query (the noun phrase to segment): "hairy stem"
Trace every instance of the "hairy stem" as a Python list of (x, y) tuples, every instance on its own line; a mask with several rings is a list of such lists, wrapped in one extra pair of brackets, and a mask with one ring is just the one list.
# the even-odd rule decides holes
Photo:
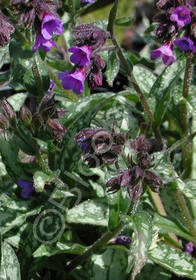
[[(188, 136), (189, 132), (189, 113), (188, 111), (186, 99), (188, 98), (189, 90), (190, 83), (191, 81), (193, 66), (192, 62), (193, 58), (193, 53), (188, 53), (187, 56), (185, 71), (183, 85), (183, 90), (182, 94), (185, 100), (181, 103), (181, 118), (182, 132), (182, 136), (183, 138)], [(184, 146), (182, 150), (182, 155), (183, 169), (184, 173), (183, 176), (184, 178), (188, 178), (191, 172), (192, 162), (192, 146), (191, 141), (190, 143)]]
[(71, 18), (72, 25), (75, 26), (76, 25), (75, 16), (75, 4), (74, 0), (70, 0), (68, 1), (69, 5)]
[(154, 133), (156, 138), (161, 142), (162, 142), (162, 137), (159, 128), (156, 126), (154, 118), (149, 106), (144, 95), (141, 90), (134, 76), (133, 75), (132, 70), (129, 65), (125, 57), (124, 56), (122, 51), (115, 37), (113, 35), (112, 40), (112, 41), (117, 50), (117, 53), (121, 62), (124, 67), (125, 71), (126, 71), (131, 82), (136, 92), (147, 115), (152, 127)]

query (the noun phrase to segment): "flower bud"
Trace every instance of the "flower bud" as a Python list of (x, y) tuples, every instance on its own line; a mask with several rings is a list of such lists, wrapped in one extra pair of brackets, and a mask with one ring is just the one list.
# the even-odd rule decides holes
[(37, 112), (33, 114), (32, 121), (32, 125), (34, 129), (39, 130), (43, 124), (43, 121), (41, 115)]
[(7, 119), (4, 115), (0, 113), (0, 128), (3, 129), (7, 129), (9, 127), (9, 123)]
[(11, 125), (15, 127), (16, 125), (16, 114), (12, 106), (6, 99), (5, 97), (2, 101), (1, 106), (3, 115), (5, 116)]
[(25, 127), (29, 127), (31, 125), (32, 119), (32, 115), (30, 110), (24, 105), (20, 108), (20, 110), (19, 114), (21, 122), (23, 123)]
[(64, 135), (66, 131), (64, 126), (59, 122), (53, 119), (48, 119), (46, 123), (46, 125), (50, 132), (57, 141), (62, 142), (63, 138)]

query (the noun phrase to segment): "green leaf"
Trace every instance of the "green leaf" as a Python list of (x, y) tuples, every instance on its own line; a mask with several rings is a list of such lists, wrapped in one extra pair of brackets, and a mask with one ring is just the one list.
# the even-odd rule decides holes
[(114, 194), (111, 194), (109, 197), (109, 229), (112, 231), (115, 227), (119, 221), (119, 216), (120, 206), (119, 208), (120, 200), (120, 193), (118, 192)]
[(130, 26), (132, 23), (134, 19), (131, 17), (120, 17), (122, 18), (117, 18), (115, 21), (115, 25), (124, 26)]
[(3, 241), (2, 247), (1, 258), (0, 277), (3, 280), (20, 280), (21, 278), (20, 269), (20, 265), (17, 257), (13, 249), (8, 243), (4, 242)]
[(192, 258), (183, 252), (174, 248), (169, 246), (169, 245), (161, 243), (158, 243), (156, 247), (149, 251), (148, 255), (151, 260), (160, 265), (166, 268), (176, 274), (182, 277), (186, 277), (192, 279), (196, 279), (196, 259)]
[(64, 242), (58, 242), (53, 246), (49, 244), (42, 244), (33, 254), (34, 258), (39, 257), (48, 256), (46, 257), (54, 256), (54, 255), (67, 253), (68, 254), (81, 254), (85, 251), (87, 247), (84, 246), (70, 241), (66, 241)]
[(39, 213), (42, 206), (39, 206), (39, 207), (32, 210), (28, 210), (28, 203), (25, 201), (15, 201), (3, 193), (0, 197), (0, 230), (1, 234), (3, 234), (16, 227), (20, 226), (25, 222), (28, 217), (33, 216)]
[(111, 10), (110, 11), (109, 17), (108, 19), (108, 23), (107, 30), (110, 32), (111, 36), (111, 38), (114, 34), (114, 28), (115, 20), (117, 12), (118, 6), (118, 0), (115, 0), (114, 4)]
[(14, 139), (10, 139), (9, 142), (2, 138), (0, 138), (0, 151), (2, 158), (2, 160), (10, 177), (11, 177), (14, 182), (17, 182), (20, 178), (24, 178), (25, 175), (23, 170), (18, 163), (18, 154), (19, 148)]
[(170, 67), (166, 67), (163, 71), (161, 75), (159, 75), (152, 87), (149, 94), (150, 97), (155, 97), (156, 99), (156, 105), (154, 113), (154, 116), (156, 124), (159, 125), (163, 119), (170, 101), (171, 97), (171, 91), (174, 87), (180, 76), (185, 66), (185, 62), (183, 61), (179, 61), (179, 63), (173, 63)]
[(36, 171), (33, 177), (33, 182), (36, 192), (42, 192), (44, 189), (45, 184), (50, 180), (50, 176), (46, 174), (45, 173), (40, 171)]
[(179, 223), (176, 219), (162, 216), (156, 213), (155, 213), (153, 218), (153, 222), (155, 225), (159, 227), (159, 232), (163, 234), (174, 233), (177, 235), (182, 237), (190, 241), (191, 241), (195, 242), (194, 238), (190, 235), (187, 229)]
[(24, 83), (27, 89), (32, 95), (39, 96), (40, 98), (43, 97), (44, 93), (48, 90), (50, 82), (50, 78), (48, 72), (48, 70), (46, 66), (44, 61), (41, 58), (38, 52), (37, 52), (34, 58), (34, 62), (32, 68), (26, 71), (25, 75), (24, 76)]
[(92, 273), (91, 271), (92, 278), (90, 279), (97, 280), (101, 280), (99, 279), (106, 280), (116, 280), (125, 279), (127, 265), (127, 261), (128, 257), (127, 256), (127, 252), (119, 247), (117, 248), (110, 248), (106, 250), (103, 254), (98, 255), (98, 254), (94, 255), (91, 257), (92, 265)]
[(112, 87), (113, 86), (113, 82), (119, 71), (120, 66), (120, 62), (118, 57), (116, 53), (116, 50), (110, 50), (108, 53), (107, 68), (106, 73), (105, 73), (107, 77), (108, 84)]
[(134, 256), (134, 266), (132, 274), (132, 278), (134, 280), (136, 275), (139, 273), (147, 261), (148, 254), (148, 250), (152, 242), (153, 233), (152, 230), (152, 221), (150, 216), (146, 213), (142, 212), (137, 212), (133, 217), (134, 228), (135, 236), (131, 248), (131, 254), (135, 255)]
[(137, 65), (136, 64), (133, 68), (133, 74), (135, 77), (143, 93), (145, 93), (147, 95), (149, 94), (150, 90), (151, 89), (153, 85), (156, 80), (156, 77), (152, 72), (145, 68)]
[(106, 199), (99, 198), (97, 199), (84, 201), (68, 211), (67, 214), (67, 221), (68, 223), (72, 223), (89, 224), (99, 226), (107, 226), (108, 224), (108, 217), (109, 213), (108, 204)]
[(62, 171), (71, 169), (75, 165), (77, 164), (80, 156), (79, 153), (80, 150), (76, 143), (75, 138), (76, 133), (82, 129), (90, 126), (90, 123), (93, 119), (96, 114), (107, 101), (115, 97), (115, 93), (111, 93), (107, 92), (109, 93), (98, 94), (86, 97), (74, 103), (68, 108), (69, 114), (63, 119), (61, 121), (67, 130), (62, 144), (63, 149), (61, 153), (60, 163), (59, 164)]
[(12, 105), (15, 111), (19, 111), (22, 105), (23, 105), (25, 100), (27, 96), (25, 93), (17, 93), (19, 94), (15, 94), (11, 96), (8, 99), (7, 97), (8, 102)]

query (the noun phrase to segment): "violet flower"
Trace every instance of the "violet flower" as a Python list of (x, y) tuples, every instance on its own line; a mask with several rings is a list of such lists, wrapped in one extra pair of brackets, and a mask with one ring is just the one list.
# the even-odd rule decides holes
[(90, 62), (91, 50), (90, 46), (85, 46), (85, 45), (83, 46), (74, 46), (70, 48), (69, 49), (68, 51), (72, 53), (73, 53), (70, 58), (71, 62), (79, 66), (84, 66)]
[(60, 73), (58, 78), (61, 80), (62, 80), (62, 84), (63, 88), (67, 90), (71, 90), (71, 89), (75, 92), (79, 94), (81, 94), (84, 90), (84, 83), (85, 79), (84, 68), (82, 68), (72, 73), (70, 71), (66, 71), (62, 73)]
[(36, 52), (38, 48), (40, 48), (44, 51), (47, 52), (53, 47), (57, 48), (57, 44), (54, 42), (50, 40), (45, 39), (41, 34), (37, 34), (35, 44), (33, 48), (33, 52)]
[(169, 66), (175, 61), (176, 61), (173, 54), (173, 51), (171, 43), (170, 42), (168, 43), (163, 44), (160, 48), (153, 50), (151, 56), (152, 59), (162, 58), (164, 64), (168, 66)]
[(115, 243), (120, 244), (122, 244), (131, 243), (132, 241), (130, 237), (123, 235), (121, 235), (117, 237), (115, 241)]
[(17, 183), (22, 189), (21, 193), (21, 197), (25, 199), (29, 199), (35, 190), (34, 185), (33, 187), (33, 182), (26, 181), (26, 180), (21, 179), (17, 181)]
[(82, 7), (88, 4), (92, 4), (96, 2), (93, 0), (81, 0), (81, 5)]
[(191, 254), (194, 250), (194, 243), (193, 242), (189, 242), (185, 244), (185, 252), (189, 254)]
[(191, 23), (191, 18), (190, 11), (185, 7), (180, 6), (178, 7), (177, 7), (171, 15), (170, 18), (170, 20), (176, 22), (177, 26), (180, 28), (184, 27), (187, 24)]
[(42, 21), (41, 32), (42, 35), (45, 39), (50, 40), (52, 37), (54, 32), (57, 35), (59, 35), (63, 33), (63, 24), (60, 19), (56, 18), (54, 15), (50, 14), (46, 14), (43, 19)]
[(183, 38), (179, 38), (174, 41), (174, 45), (179, 47), (182, 51), (186, 51), (190, 50), (194, 51), (195, 49), (194, 42), (188, 37), (181, 37)]

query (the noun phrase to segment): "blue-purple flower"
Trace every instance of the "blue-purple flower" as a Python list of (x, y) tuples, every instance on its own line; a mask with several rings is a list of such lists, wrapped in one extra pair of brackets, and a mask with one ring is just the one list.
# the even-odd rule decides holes
[(90, 62), (91, 50), (90, 46), (85, 46), (85, 45), (83, 46), (74, 46), (70, 48), (69, 49), (68, 51), (72, 53), (73, 53), (70, 58), (71, 62), (79, 66), (84, 66)]
[(88, 4), (92, 4), (96, 2), (93, 0), (81, 0), (81, 5), (82, 7)]
[(194, 43), (189, 37), (185, 37), (184, 35), (184, 37), (176, 39), (174, 42), (174, 45), (179, 47), (182, 51), (186, 51), (190, 50), (195, 51), (195, 48)]
[(54, 32), (57, 35), (59, 35), (63, 33), (63, 24), (60, 19), (56, 18), (54, 15), (50, 14), (46, 14), (43, 18), (42, 22), (41, 31), (42, 36), (46, 39), (49, 40), (52, 38)]
[(189, 254), (191, 254), (194, 250), (194, 243), (193, 242), (189, 242), (185, 244), (185, 252)]
[(175, 8), (174, 12), (171, 14), (170, 19), (172, 21), (176, 22), (177, 26), (180, 28), (184, 27), (187, 24), (191, 23), (191, 17), (189, 9), (185, 8), (187, 7), (180, 6), (176, 8)]
[(62, 84), (63, 88), (67, 90), (71, 90), (71, 89), (75, 92), (79, 94), (81, 94), (84, 90), (84, 85), (85, 77), (84, 68), (82, 68), (72, 73), (70, 71), (66, 71), (62, 73), (60, 73), (58, 77), (61, 81), (62, 79)]
[(164, 64), (168, 66), (169, 66), (175, 61), (176, 61), (173, 54), (172, 44), (170, 42), (166, 42), (168, 43), (163, 44), (160, 48), (153, 50), (151, 56), (152, 59), (162, 58)]
[(123, 235), (121, 235), (117, 237), (115, 241), (115, 243), (120, 244), (125, 244), (133, 242), (132, 241), (130, 237)]
[(47, 52), (53, 47), (57, 48), (57, 44), (54, 42), (50, 40), (45, 39), (41, 34), (37, 34), (35, 44), (33, 48), (33, 52), (36, 52), (38, 48), (40, 48), (44, 51)]
[(21, 179), (17, 181), (17, 183), (22, 189), (21, 193), (21, 197), (25, 199), (29, 199), (35, 190), (34, 185), (33, 187), (33, 182), (28, 181)]

